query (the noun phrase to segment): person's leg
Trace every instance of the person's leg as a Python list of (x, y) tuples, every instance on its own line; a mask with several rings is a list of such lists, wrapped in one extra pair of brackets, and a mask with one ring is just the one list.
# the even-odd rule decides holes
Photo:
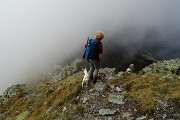
[(99, 69), (99, 64), (96, 60), (95, 62), (94, 66), (95, 64), (95, 69), (93, 73), (93, 83), (95, 84), (97, 82)]
[(90, 76), (91, 81), (93, 78), (94, 66), (95, 65), (91, 62), (89, 62), (90, 64), (90, 68), (88, 72)]
[(95, 84), (97, 82), (99, 69), (99, 62), (95, 60), (90, 60), (90, 61), (93, 65), (94, 66), (93, 77), (93, 83)]

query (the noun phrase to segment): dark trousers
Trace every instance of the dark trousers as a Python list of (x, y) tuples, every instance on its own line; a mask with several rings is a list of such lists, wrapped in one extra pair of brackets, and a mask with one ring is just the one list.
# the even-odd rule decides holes
[(90, 58), (89, 62), (90, 64), (90, 68), (88, 72), (89, 72), (90, 76), (94, 77), (93, 78), (93, 80), (95, 83), (98, 77), (99, 67), (99, 61), (95, 60), (91, 60)]

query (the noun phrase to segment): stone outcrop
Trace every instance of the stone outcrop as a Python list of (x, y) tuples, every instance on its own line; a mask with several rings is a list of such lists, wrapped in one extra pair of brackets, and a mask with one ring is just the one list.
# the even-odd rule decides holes
[(148, 73), (156, 73), (171, 74), (177, 74), (175, 73), (179, 74), (178, 70), (179, 72), (180, 63), (180, 59), (176, 58), (178, 59), (174, 59), (161, 61), (156, 62), (142, 69), (139, 73), (143, 74)]
[(19, 84), (15, 85), (10, 86), (12, 87), (7, 88), (3, 94), (0, 98), (0, 106), (10, 98), (15, 95), (16, 95), (19, 90), (23, 89), (26, 85), (24, 84)]

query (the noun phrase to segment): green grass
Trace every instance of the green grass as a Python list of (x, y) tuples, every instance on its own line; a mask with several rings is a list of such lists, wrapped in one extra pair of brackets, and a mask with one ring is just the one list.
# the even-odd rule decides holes
[(82, 116), (84, 115), (84, 107), (81, 105), (77, 105), (75, 111), (76, 114)]
[(165, 76), (161, 74), (156, 74), (154, 75), (150, 74), (142, 75), (130, 73), (126, 73), (122, 75), (122, 76), (109, 81), (108, 82), (107, 84), (110, 85), (122, 85), (127, 91), (126, 97), (127, 96), (128, 96), (134, 99), (139, 104), (142, 111), (149, 111), (149, 112), (153, 110), (157, 107), (157, 99), (161, 99), (167, 101), (175, 102), (179, 103), (180, 101), (180, 80), (178, 76), (174, 75)]
[[(65, 105), (69, 104), (69, 103), (73, 104), (77, 104), (78, 102), (75, 98), (77, 97), (82, 88), (81, 89), (82, 76), (78, 76), (76, 77), (69, 77), (63, 82), (60, 81), (58, 82), (44, 81), (43, 84), (37, 84), (31, 88), (27, 88), (23, 91), (19, 92), (16, 96), (14, 96), (7, 101), (6, 104), (1, 107), (0, 108), (0, 113), (2, 113), (6, 111), (6, 116), (13, 117), (14, 117), (24, 112), (24, 111), (28, 111), (31, 113), (25, 118), (28, 120), (39, 120), (45, 118), (49, 119), (53, 119), (57, 117), (60, 113)], [(27, 93), (33, 89), (37, 89), (38, 92), (36, 96), (31, 96), (27, 97), (23, 94), (26, 93)], [(48, 113), (47, 112), (49, 108), (52, 108)], [(6, 108), (11, 108), (7, 110)], [(58, 112), (54, 112), (57, 110), (58, 110)], [(50, 92), (46, 92), (49, 90)], [(31, 108), (29, 107), (32, 106)]]
[(65, 120), (72, 120), (72, 119), (69, 114), (70, 113), (66, 113), (65, 116)]
[[(69, 104), (74, 104), (76, 107), (74, 112), (78, 115), (83, 116), (84, 110), (83, 106), (79, 105), (76, 98), (80, 95), (81, 88), (82, 76), (75, 77), (68, 77), (64, 82), (58, 81), (52, 83), (51, 81), (45, 81), (32, 87), (27, 88), (22, 91), (18, 92), (15, 96), (11, 97), (0, 109), (0, 113), (6, 112), (6, 117), (14, 117), (19, 115), (25, 111), (29, 111), (29, 115), (25, 118), (28, 120), (40, 120), (45, 118), (49, 119), (53, 119), (60, 115), (64, 106), (66, 106)], [(153, 111), (157, 106), (157, 99), (180, 103), (180, 77), (173, 75), (165, 76), (161, 74), (154, 74), (156, 75), (148, 74), (142, 75), (130, 73), (124, 73), (122, 76), (108, 81), (106, 85), (120, 85), (127, 90), (126, 96), (130, 97), (136, 101), (140, 107), (142, 111), (149, 112)], [(27, 96), (25, 94), (30, 92), (33, 89), (37, 90), (37, 95)], [(67, 115), (66, 118), (68, 120), (72, 119)], [(105, 106), (107, 101), (102, 101)], [(90, 102), (96, 102), (90, 99)], [(94, 88), (92, 88), (92, 92), (94, 92)]]

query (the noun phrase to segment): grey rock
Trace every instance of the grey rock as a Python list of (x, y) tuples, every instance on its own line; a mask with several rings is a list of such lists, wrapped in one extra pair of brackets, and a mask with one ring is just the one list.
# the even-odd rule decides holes
[(82, 103), (84, 104), (90, 99), (87, 97), (83, 97), (82, 99)]
[(4, 113), (0, 113), (0, 118), (4, 118), (5, 120), (6, 114)]
[(119, 73), (115, 75), (118, 77), (119, 77), (124, 73), (121, 71), (119, 72), (117, 72)]
[(126, 69), (126, 72), (134, 72), (135, 68), (134, 69), (134, 64), (130, 64), (129, 66), (130, 67)]
[(120, 105), (125, 104), (124, 100), (124, 96), (120, 95), (114, 95), (110, 94), (108, 98), (108, 101), (112, 103), (119, 104)]
[(67, 107), (65, 106), (62, 111), (65, 112), (67, 109)]
[(114, 85), (110, 85), (110, 88), (113, 89), (116, 87)]
[(164, 76), (158, 79), (162, 80), (173, 80), (174, 79), (171, 74), (168, 74)]
[(79, 100), (80, 97), (78, 95), (76, 99)]
[(54, 64), (53, 69), (47, 77), (50, 79), (55, 80), (63, 80), (67, 78), (68, 76), (73, 75), (78, 72), (82, 70), (83, 66), (82, 63), (82, 59), (80, 59), (76, 58), (76, 59), (72, 61), (70, 65), (66, 65), (63, 67), (62, 67), (59, 65), (55, 65)]
[(63, 80), (64, 79), (64, 75), (61, 73), (57, 74), (59, 75), (52, 76), (52, 79), (55, 80)]
[(130, 119), (128, 118), (133, 114), (128, 113), (130, 112), (125, 112), (123, 113), (122, 114), (122, 118)]
[(114, 115), (117, 111), (116, 110), (104, 109), (100, 109), (99, 112), (100, 115)]
[(35, 88), (31, 89), (32, 90), (28, 91), (27, 96), (37, 96), (38, 92), (37, 89), (33, 89)]
[(165, 108), (169, 106), (168, 105), (166, 101), (156, 99), (158, 100), (156, 100), (160, 106)]
[(119, 92), (123, 91), (121, 88), (117, 87), (116, 86), (116, 90)]
[(114, 76), (110, 76), (106, 79), (109, 80), (110, 80), (114, 78)]
[(51, 107), (46, 111), (46, 115), (47, 114), (52, 111), (52, 107)]
[(176, 114), (172, 115), (176, 118), (180, 119), (180, 113), (178, 113)]
[(135, 119), (137, 120), (144, 120), (148, 117), (144, 116), (139, 117)]
[(162, 73), (167, 74), (176, 73), (177, 75), (178, 70), (180, 66), (179, 67), (180, 63), (180, 59), (176, 58), (178, 59), (174, 59), (161, 61), (156, 62), (142, 69), (139, 73), (143, 74), (146, 73), (154, 73), (152, 74), (158, 73)]
[(50, 72), (44, 72), (46, 73), (42, 73), (40, 80), (43, 81), (47, 80), (51, 80), (52, 78), (52, 73)]
[(149, 66), (144, 68), (139, 72), (144, 73), (150, 73), (152, 71), (152, 67), (151, 69)]
[(18, 84), (16, 85), (14, 85), (6, 89), (6, 90), (3, 95), (3, 97), (8, 97), (6, 96), (10, 97), (16, 94), (17, 90), (23, 88), (21, 87), (25, 87), (25, 84), (20, 84), (22, 85)]
[(107, 120), (112, 120), (112, 117), (108, 117)]
[(105, 98), (106, 96), (102, 94), (102, 97)]
[(7, 90), (3, 93), (2, 97), (3, 101), (5, 101), (9, 98), (15, 95), (16, 95), (17, 91), (24, 88), (26, 85), (24, 84), (16, 84), (18, 85), (14, 85), (6, 89)]
[(166, 114), (163, 114), (163, 119), (164, 119), (168, 116)]
[(63, 71), (63, 67), (62, 67), (59, 65), (54, 65), (53, 68), (53, 72), (51, 72), (55, 75), (57, 75)]
[(106, 68), (102, 69), (102, 67), (99, 71), (99, 73), (101, 73), (105, 74), (105, 78), (103, 79), (108, 80), (109, 80), (113, 78), (115, 75), (115, 68)]
[(95, 88), (98, 93), (102, 93), (105, 87), (105, 84), (101, 82), (97, 82), (95, 85)]
[(73, 62), (72, 60), (71, 66), (73, 73), (78, 72), (81, 70), (82, 70), (83, 66), (82, 61), (82, 59), (80, 59), (76, 58)]

